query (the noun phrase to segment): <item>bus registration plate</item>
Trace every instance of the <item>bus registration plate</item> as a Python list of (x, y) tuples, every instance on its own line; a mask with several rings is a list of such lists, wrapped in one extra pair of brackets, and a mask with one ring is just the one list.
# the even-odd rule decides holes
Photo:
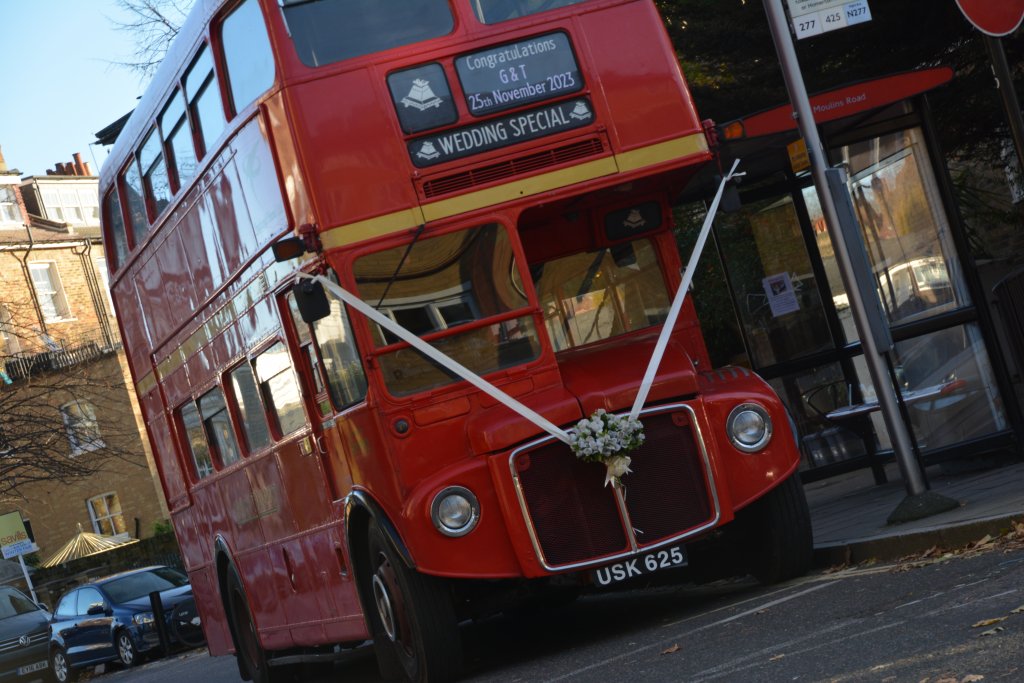
[(671, 546), (640, 555), (621, 562), (597, 569), (591, 572), (591, 576), (595, 584), (601, 586), (607, 586), (633, 578), (656, 572), (660, 570), (686, 566), (687, 562), (684, 546)]

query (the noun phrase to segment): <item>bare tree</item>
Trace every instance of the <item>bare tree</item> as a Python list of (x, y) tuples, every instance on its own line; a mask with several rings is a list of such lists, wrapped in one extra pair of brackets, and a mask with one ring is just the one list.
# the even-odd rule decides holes
[[(28, 496), (34, 483), (58, 481), (64, 483), (95, 474), (112, 458), (147, 467), (126, 384), (119, 346), (105, 341), (96, 333), (75, 339), (53, 339), (34, 326), (20, 325), (15, 313), (2, 322), (3, 337), (0, 341), (0, 501)], [(0, 308), (12, 313), (19, 309), (1, 301)]]
[(136, 49), (128, 59), (114, 64), (139, 74), (143, 80), (151, 77), (161, 62), (169, 46), (177, 34), (195, 0), (116, 0), (116, 4), (127, 18), (123, 20), (109, 18), (115, 29), (129, 33), (135, 40)]

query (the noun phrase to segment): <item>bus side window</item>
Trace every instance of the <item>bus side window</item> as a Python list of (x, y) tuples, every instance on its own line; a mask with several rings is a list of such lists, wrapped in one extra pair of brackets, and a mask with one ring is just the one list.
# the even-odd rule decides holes
[(120, 200), (116, 188), (113, 188), (107, 195), (104, 202), (104, 223), (108, 237), (108, 242), (113, 248), (113, 266), (115, 270), (126, 261), (129, 254), (129, 249), (125, 225), (122, 213)]
[(222, 466), (227, 466), (239, 460), (240, 455), (238, 446), (230, 420), (222, 391), (217, 387), (200, 397), (199, 404), (202, 422), (211, 449), (217, 456)]
[(339, 409), (361, 402), (367, 394), (367, 380), (347, 314), (340, 300), (331, 298), (331, 314), (313, 324), (316, 342), (320, 352), (332, 400)]
[(278, 435), (283, 436), (295, 431), (304, 426), (306, 421), (300, 390), (285, 344), (279, 341), (255, 358), (254, 365), (259, 388)]
[(175, 180), (175, 191), (186, 185), (195, 175), (197, 168), (197, 157), (186, 115), (184, 103), (180, 92), (176, 89), (173, 93), (159, 119), (160, 128), (166, 147), (169, 167)]
[(190, 68), (185, 80), (185, 90), (192, 121), (196, 131), (195, 138), (198, 150), (203, 156), (211, 150), (212, 145), (224, 130), (226, 123), (212, 58), (209, 50), (204, 45)]
[(197, 407), (194, 402), (190, 401), (180, 408), (179, 413), (182, 424), (185, 430), (196, 476), (201, 480), (214, 472), (209, 448)]
[(237, 114), (264, 92), (273, 84), (275, 74), (273, 56), (264, 19), (257, 0), (246, 0), (225, 18), (222, 28), (222, 42), (227, 79), (230, 92), (233, 112)]
[(143, 183), (147, 205), (154, 220), (170, 203), (172, 195), (167, 168), (164, 158), (161, 139), (155, 126), (150, 132), (142, 146), (139, 153), (140, 162), (143, 172)]
[(142, 186), (142, 179), (133, 155), (129, 164), (121, 176), (121, 188), (125, 195), (131, 229), (132, 242), (134, 246), (140, 245), (148, 233), (149, 226)]
[(270, 445), (271, 439), (269, 427), (251, 362), (246, 361), (230, 373), (232, 388), (242, 426), (248, 452), (252, 453)]

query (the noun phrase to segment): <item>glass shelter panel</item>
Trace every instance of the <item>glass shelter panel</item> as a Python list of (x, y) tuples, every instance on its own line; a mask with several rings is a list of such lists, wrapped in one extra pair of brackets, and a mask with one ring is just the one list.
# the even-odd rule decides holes
[(833, 342), (792, 199), (787, 196), (743, 207), (741, 212), (719, 215), (716, 228), (718, 242), (747, 342), (750, 355), (755, 367), (765, 367), (833, 348)]

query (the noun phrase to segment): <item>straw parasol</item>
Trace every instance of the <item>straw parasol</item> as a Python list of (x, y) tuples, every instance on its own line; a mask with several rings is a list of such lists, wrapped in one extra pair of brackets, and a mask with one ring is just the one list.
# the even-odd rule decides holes
[(128, 538), (123, 539), (84, 531), (80, 522), (78, 528), (78, 533), (67, 542), (55, 553), (42, 563), (43, 568), (47, 568), (73, 560), (96, 555), (126, 545), (138, 542), (138, 539)]

